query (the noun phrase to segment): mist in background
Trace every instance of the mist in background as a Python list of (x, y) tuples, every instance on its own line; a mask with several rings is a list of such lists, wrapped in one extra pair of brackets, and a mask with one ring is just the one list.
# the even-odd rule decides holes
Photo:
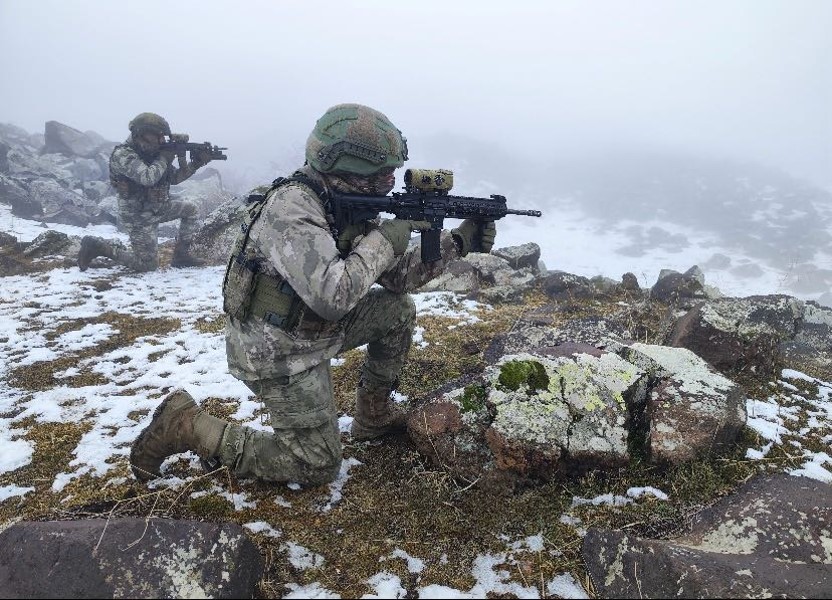
[[(50, 119), (118, 141), (127, 136), (127, 122), (140, 111), (158, 112), (196, 141), (208, 140), (229, 147), (229, 163), (218, 165), (229, 181), (245, 185), (295, 167), (310, 129), (325, 109), (340, 102), (360, 102), (384, 111), (410, 139), (412, 166), (436, 166), (450, 154), (470, 163), (461, 153), (476, 147), (478, 155), (507, 156), (506, 177), (525, 164), (544, 169), (549, 161), (644, 149), (653, 153), (678, 152), (765, 163), (826, 188), (832, 188), (832, 2), (810, 1), (446, 2), (337, 2), (140, 2), (3, 0), (0, 4), (0, 120), (38, 133)], [(482, 171), (499, 184), (498, 159)]]
[(504, 194), (512, 207), (543, 210), (542, 219), (511, 217), (499, 221), (498, 246), (538, 242), (546, 266), (579, 274), (618, 277), (629, 269), (650, 286), (664, 267), (684, 271), (695, 263), (730, 294), (790, 293), (832, 305), (832, 17), (830, 0), (580, 1), (537, 2), (441, 1), (265, 2), (137, 2), (0, 0), (0, 120), (37, 134), (49, 119), (120, 142), (128, 135), (127, 124), (140, 111), (165, 115), (174, 130), (228, 148), (229, 161), (212, 163), (226, 189), (240, 195), (302, 165), (306, 138), (320, 115), (331, 105), (346, 102), (364, 103), (385, 112), (409, 139), (410, 167), (449, 168), (455, 170), (455, 192), (475, 195)]

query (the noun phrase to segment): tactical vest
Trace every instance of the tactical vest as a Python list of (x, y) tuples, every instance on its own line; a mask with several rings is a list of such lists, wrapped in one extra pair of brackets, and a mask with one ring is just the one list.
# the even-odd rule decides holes
[[(140, 198), (144, 203), (159, 204), (164, 203), (169, 197), (168, 171), (154, 186), (146, 187), (121, 174), (115, 173), (109, 168), (109, 178), (111, 186), (116, 190), (119, 196), (124, 199), (131, 199)], [(118, 149), (126, 147), (135, 152), (137, 152), (133, 147), (128, 144), (120, 144), (115, 147), (111, 154), (111, 160), (113, 155)]]
[[(225, 273), (223, 288), (224, 311), (229, 318), (242, 322), (252, 316), (261, 318), (271, 325), (290, 332), (301, 330), (311, 334), (324, 332), (335, 327), (335, 323), (325, 320), (308, 308), (289, 283), (281, 275), (272, 276), (263, 272), (254, 248), (248, 246), (250, 232), (262, 213), (272, 192), (280, 187), (292, 183), (299, 183), (308, 187), (320, 198), (326, 199), (326, 193), (322, 186), (301, 172), (296, 172), (290, 177), (276, 179), (265, 194), (252, 194), (247, 201), (247, 215), (232, 250)], [(330, 227), (338, 243), (339, 237), (333, 226)]]

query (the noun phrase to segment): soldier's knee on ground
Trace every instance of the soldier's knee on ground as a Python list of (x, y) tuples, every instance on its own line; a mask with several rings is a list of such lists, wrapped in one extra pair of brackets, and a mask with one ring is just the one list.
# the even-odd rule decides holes
[(298, 483), (309, 486), (314, 486), (328, 484), (335, 480), (339, 473), (343, 458), (342, 448), (340, 442), (340, 434), (336, 428), (331, 431), (327, 428), (318, 427), (307, 430), (296, 438), (302, 447), (293, 450), (298, 465), (299, 477)]
[(310, 468), (307, 474), (306, 481), (298, 481), (303, 485), (312, 487), (329, 484), (335, 481), (340, 471), (342, 461), (342, 457), (338, 456), (337, 460), (333, 460), (332, 464)]

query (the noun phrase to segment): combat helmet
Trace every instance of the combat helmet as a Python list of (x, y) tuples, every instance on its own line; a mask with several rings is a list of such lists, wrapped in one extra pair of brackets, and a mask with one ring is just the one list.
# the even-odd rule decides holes
[(307, 141), (306, 148), (306, 160), (313, 168), (324, 173), (339, 172), (367, 176), (372, 175), (385, 168), (399, 168), (408, 159), (406, 139), (402, 134), (384, 114), (369, 107), (358, 104), (339, 104), (328, 109), (317, 122)]
[(129, 129), (133, 134), (138, 135), (147, 132), (157, 133), (171, 136), (171, 130), (167, 121), (159, 115), (154, 113), (146, 112), (138, 115), (129, 122)]

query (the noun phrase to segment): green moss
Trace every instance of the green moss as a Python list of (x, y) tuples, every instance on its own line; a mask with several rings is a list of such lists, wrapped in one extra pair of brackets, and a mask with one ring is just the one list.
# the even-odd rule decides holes
[(480, 385), (473, 385), (473, 384), (464, 388), (464, 391), (461, 399), (462, 409), (463, 413), (481, 410), (485, 406), (485, 402), (487, 395), (485, 388)]
[(226, 499), (215, 494), (211, 494), (191, 499), (189, 509), (196, 515), (205, 520), (220, 520), (229, 518), (233, 511), (231, 504)]
[(540, 390), (546, 390), (549, 386), (549, 378), (543, 365), (536, 361), (510, 361), (502, 365), (498, 381), (499, 385), (504, 389), (510, 391), (518, 391), (522, 386), (526, 386), (530, 394)]

